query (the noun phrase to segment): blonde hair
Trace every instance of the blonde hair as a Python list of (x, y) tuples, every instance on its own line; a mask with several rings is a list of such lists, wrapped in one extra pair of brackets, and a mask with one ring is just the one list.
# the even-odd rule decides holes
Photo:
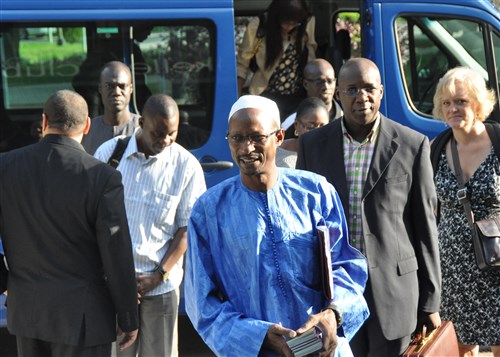
[(439, 80), (433, 100), (434, 107), (432, 112), (435, 118), (444, 120), (444, 114), (442, 108), (442, 98), (446, 91), (454, 95), (457, 83), (464, 85), (469, 100), (475, 104), (476, 112), (476, 118), (481, 121), (485, 121), (492, 111), (496, 102), (495, 92), (487, 88), (486, 83), (481, 74), (476, 71), (466, 67), (457, 67), (447, 71), (447, 73)]

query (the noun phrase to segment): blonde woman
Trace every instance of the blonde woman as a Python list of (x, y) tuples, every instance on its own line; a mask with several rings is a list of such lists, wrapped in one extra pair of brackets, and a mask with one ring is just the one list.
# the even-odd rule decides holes
[(458, 67), (448, 71), (439, 82), (434, 97), (434, 116), (444, 121), (450, 128), (433, 141), (431, 153), (435, 166), (435, 183), (440, 206), (438, 227), (442, 274), (442, 289), (441, 316), (443, 320), (450, 320), (454, 323), (460, 345), (460, 356), (477, 356), (479, 352), (479, 345), (490, 345), (495, 357), (500, 356), (500, 271), (480, 271), (475, 262), (471, 231), (462, 205), (457, 198), (458, 185), (451, 152), (451, 141), (456, 140), (459, 160), (475, 219), (479, 220), (500, 215), (500, 161), (496, 154), (486, 127), (485, 120), (492, 112), (496, 100), (493, 92), (487, 88), (484, 80), (480, 74), (468, 68)]

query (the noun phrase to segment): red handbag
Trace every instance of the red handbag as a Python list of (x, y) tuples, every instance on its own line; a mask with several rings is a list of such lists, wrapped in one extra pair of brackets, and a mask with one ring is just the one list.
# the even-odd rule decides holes
[(425, 336), (425, 328), (423, 334), (414, 338), (405, 352), (403, 353), (402, 357), (444, 357), (459, 356), (458, 342), (453, 324), (451, 321), (443, 321), (440, 327), (432, 331), (429, 335)]

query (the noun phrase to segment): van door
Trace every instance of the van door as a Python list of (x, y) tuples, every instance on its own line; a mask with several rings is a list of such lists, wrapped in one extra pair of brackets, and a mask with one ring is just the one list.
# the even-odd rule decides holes
[[(447, 70), (457, 66), (466, 66), (478, 70), (492, 89), (498, 93), (500, 73), (496, 65), (500, 60), (500, 17), (498, 12), (490, 3), (481, 1), (468, 1), (459, 6), (447, 1), (424, 1), (417, 3), (390, 1), (367, 1), (364, 11), (363, 47), (364, 55), (375, 61), (383, 74), (385, 93), (381, 111), (394, 120), (418, 130), (432, 138), (445, 128), (444, 124), (432, 118), (433, 97), (437, 83)], [(491, 118), (500, 118), (498, 104)]]

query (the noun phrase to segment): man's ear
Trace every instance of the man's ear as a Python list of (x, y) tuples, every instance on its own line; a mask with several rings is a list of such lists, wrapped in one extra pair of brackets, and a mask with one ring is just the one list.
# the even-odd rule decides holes
[(284, 129), (280, 129), (276, 132), (277, 144), (278, 146), (281, 145), (284, 140), (285, 136), (285, 132)]
[(335, 90), (334, 94), (334, 98), (340, 105), (341, 101), (340, 103), (340, 97), (338, 87)]
[(48, 122), (47, 117), (45, 113), (43, 113), (42, 116), (42, 125), (41, 129), (42, 133), (42, 137), (45, 136), (45, 132), (47, 131), (48, 127)]
[(308, 91), (308, 81), (304, 79), (302, 81), (302, 85), (306, 92)]
[(144, 118), (141, 116), (138, 121), (138, 123), (141, 129), (143, 129)]
[(91, 120), (89, 116), (87, 116), (87, 117), (84, 130), (83, 131), (83, 135), (89, 134), (87, 133), (89, 132), (91, 125)]

